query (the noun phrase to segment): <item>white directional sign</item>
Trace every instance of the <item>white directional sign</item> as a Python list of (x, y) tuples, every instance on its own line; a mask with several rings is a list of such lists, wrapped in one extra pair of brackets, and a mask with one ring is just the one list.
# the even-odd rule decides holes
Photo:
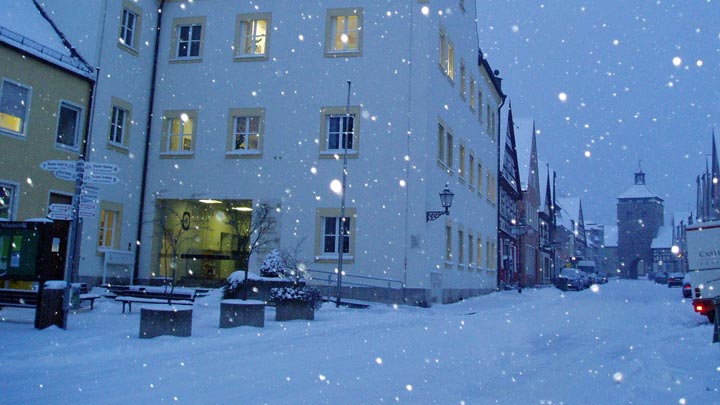
[(50, 211), (47, 216), (49, 218), (55, 220), (72, 220), (74, 217), (72, 211), (68, 212), (60, 211)]
[(106, 174), (99, 174), (86, 172), (84, 177), (84, 181), (89, 183), (100, 184), (114, 184), (119, 181), (118, 177)]
[(83, 211), (93, 211), (97, 209), (97, 205), (91, 202), (80, 202), (79, 207), (80, 210)]
[(59, 170), (64, 171), (70, 171), (75, 172), (76, 168), (76, 161), (58, 160), (48, 160), (50, 161), (45, 161), (40, 164), (41, 169), (48, 171), (52, 171), (54, 172)]
[(72, 212), (73, 208), (73, 206), (69, 204), (64, 204), (54, 203), (49, 206), (50, 211), (57, 212)]
[(85, 170), (90, 172), (94, 174), (111, 174), (119, 172), (119, 167), (115, 164), (92, 162), (85, 162)]

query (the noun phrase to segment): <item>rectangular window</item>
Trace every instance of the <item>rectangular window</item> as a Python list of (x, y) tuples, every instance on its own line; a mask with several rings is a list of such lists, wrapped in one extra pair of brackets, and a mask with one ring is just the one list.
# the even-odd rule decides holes
[(355, 118), (359, 113), (359, 107), (351, 107), (349, 115), (346, 111), (346, 108), (332, 107), (327, 107), (322, 109), (322, 120), (323, 118), (321, 133), (321, 154), (325, 154), (328, 158), (337, 154), (344, 153), (347, 148), (348, 155), (356, 156), (358, 154), (359, 128), (359, 122)]
[(483, 99), (482, 92), (480, 89), (478, 92), (478, 99), (477, 97), (478, 105), (478, 119), (482, 126), (483, 120)]
[(163, 143), (163, 152), (170, 154), (192, 154), (194, 150), (195, 138), (196, 131), (195, 124), (197, 113), (194, 111), (169, 111), (164, 114)]
[(477, 186), (478, 194), (482, 195), (483, 191), (483, 166), (481, 162), (478, 162), (477, 167)]
[(468, 166), (469, 170), (468, 179), (468, 183), (470, 187), (470, 189), (474, 189), (475, 185), (475, 160), (474, 156), (471, 151), (469, 155), (469, 159)]
[(468, 268), (470, 269), (474, 267), (474, 259), (473, 240), (473, 236), (472, 234), (468, 234), (468, 245), (467, 243), (468, 249)]
[(454, 46), (447, 36), (447, 34), (441, 27), (440, 34), (440, 66), (442, 70), (446, 75), (449, 79), (454, 80)]
[(340, 217), (340, 210), (327, 208), (322, 208), (317, 210), (316, 225), (316, 261), (331, 260), (337, 260), (341, 248), (343, 253), (343, 261), (353, 261), (354, 249), (355, 209), (351, 208), (346, 208), (344, 217)]
[(260, 109), (239, 109), (230, 111), (232, 130), (229, 151), (238, 154), (258, 154), (261, 150), (264, 110)]
[(459, 146), (459, 170), (458, 168), (460, 180), (463, 181), (465, 177), (465, 146), (461, 143)]
[(448, 169), (452, 170), (453, 168), (453, 136), (450, 132), (446, 132), (446, 164), (448, 168)]
[(483, 264), (482, 259), (483, 261), (483, 248), (482, 239), (481, 235), (477, 235), (476, 243), (476, 247), (477, 257), (476, 262), (478, 269), (478, 271)]
[(438, 146), (438, 156), (437, 158), (439, 162), (444, 163), (445, 161), (445, 130), (443, 125), (442, 124), (438, 124), (438, 140), (437, 138)]
[(486, 245), (487, 250), (485, 255), (486, 259), (486, 268), (489, 269), (493, 269), (492, 263), (493, 251), (492, 253), (493, 246), (492, 248), (492, 243), (489, 239)]
[(107, 248), (111, 248), (115, 247), (115, 236), (117, 229), (117, 220), (119, 216), (119, 212), (109, 209), (101, 209), (98, 238), (98, 247)]
[(475, 111), (475, 92), (476, 84), (475, 79), (471, 77), (470, 82), (470, 88), (469, 92), (470, 96), (469, 104), (472, 111)]
[(123, 3), (123, 12), (122, 19), (120, 22), (120, 34), (118, 37), (118, 43), (120, 47), (131, 51), (131, 53), (136, 53), (140, 42), (140, 25), (142, 10), (134, 4), (126, 0)]
[(326, 29), (325, 52), (326, 56), (360, 56), (362, 51), (362, 40), (363, 12), (363, 8), (350, 8), (346, 9), (332, 9), (328, 10), (326, 22)]
[(465, 241), (464, 236), (464, 232), (461, 228), (458, 231), (458, 266), (462, 268), (463, 266), (464, 268), (464, 243)]
[(237, 59), (252, 60), (267, 60), (270, 31), (270, 13), (262, 13), (258, 14), (248, 14), (238, 15), (237, 20), (237, 30), (235, 48), (235, 56)]
[(446, 239), (446, 263), (451, 263), (453, 259), (452, 254), (452, 228), (450, 224), (446, 224), (445, 230), (446, 229), (445, 235)]
[(127, 113), (128, 112), (124, 109), (113, 105), (111, 119), (110, 132), (109, 139), (111, 143), (122, 145), (125, 138), (124, 133)]
[(15, 213), (16, 199), (18, 186), (16, 185), (5, 182), (0, 182), (0, 219), (5, 220), (15, 220)]
[(6, 132), (13, 135), (26, 136), (26, 128), (29, 112), (31, 91), (30, 87), (27, 87), (20, 84), (11, 82), (7, 80), (3, 80), (0, 90), (0, 132)]
[(171, 61), (179, 62), (184, 61), (200, 61), (203, 54), (204, 33), (205, 17), (195, 17), (193, 18), (179, 18), (174, 21), (174, 27), (172, 37), (172, 48)]
[(81, 108), (64, 101), (62, 101), (59, 108), (57, 129), (56, 138), (56, 142), (59, 146), (74, 149), (78, 149), (79, 148)]

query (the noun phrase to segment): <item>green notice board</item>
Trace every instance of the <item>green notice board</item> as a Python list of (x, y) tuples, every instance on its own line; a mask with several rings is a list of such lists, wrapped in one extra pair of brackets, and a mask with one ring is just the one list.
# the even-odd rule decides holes
[(39, 255), (38, 255), (42, 237), (43, 226), (41, 224), (24, 222), (0, 222), (0, 278), (12, 280), (36, 280), (38, 276), (39, 267), (38, 265)]

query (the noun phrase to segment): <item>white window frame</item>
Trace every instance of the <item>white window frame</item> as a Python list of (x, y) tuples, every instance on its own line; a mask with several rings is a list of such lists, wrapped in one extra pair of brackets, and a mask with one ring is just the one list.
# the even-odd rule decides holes
[(25, 139), (27, 136), (27, 127), (29, 119), (30, 109), (30, 104), (32, 97), (32, 87), (25, 85), (24, 84), (3, 78), (0, 84), (0, 126), (4, 119), (2, 115), (6, 115), (11, 117), (20, 118), (9, 114), (3, 114), (2, 109), (3, 99), (5, 95), (5, 89), (6, 83), (10, 85), (18, 87), (26, 91), (26, 96), (24, 101), (24, 107), (21, 127), (21, 131), (17, 132), (9, 128), (2, 126), (0, 128), (0, 134), (10, 135), (15, 137), (19, 137)]
[[(173, 21), (173, 28), (171, 50), (170, 61), (174, 63), (189, 62), (198, 62), (202, 61), (204, 50), (204, 41), (206, 22), (206, 17), (193, 17), (189, 18), (178, 18)], [(182, 30), (188, 28), (188, 37), (186, 41), (181, 41)], [(193, 27), (199, 27), (199, 38), (192, 37)], [(186, 43), (187, 47), (187, 55), (181, 55), (181, 51)], [(197, 44), (197, 55), (192, 55), (193, 44)]]
[[(234, 56), (237, 61), (259, 60), (268, 60), (271, 31), (271, 13), (258, 13), (256, 14), (241, 14), (237, 16), (236, 27), (235, 49)], [(264, 34), (257, 34), (258, 24), (260, 21), (264, 21), (266, 25), (266, 30)], [(257, 42), (263, 41), (263, 53), (257, 53)], [(246, 52), (248, 41), (252, 41), (250, 52)], [(251, 28), (250, 34), (246, 31)]]
[[(321, 208), (317, 210), (316, 219), (316, 237), (315, 260), (319, 262), (337, 261), (339, 256), (339, 249), (344, 240), (347, 240), (347, 251), (343, 251), (343, 262), (350, 262), (354, 261), (355, 249), (355, 232), (357, 216), (354, 208), (346, 208), (344, 217), (346, 221), (342, 221), (340, 215), (340, 210), (332, 208)], [(332, 251), (326, 251), (326, 238), (333, 238)], [(328, 233), (327, 228), (329, 220), (334, 220), (333, 228)], [(342, 229), (342, 224), (346, 224), (344, 232)]]
[[(197, 111), (191, 110), (174, 110), (172, 111), (166, 111), (163, 117), (163, 139), (162, 152), (161, 156), (190, 156), (194, 154), (197, 134)], [(179, 119), (178, 123), (180, 131), (178, 135), (178, 146), (177, 150), (171, 149), (173, 137), (172, 129), (173, 123)], [(190, 148), (185, 150), (183, 146), (186, 137), (190, 138)], [(188, 121), (190, 122), (191, 130), (190, 134), (185, 134), (184, 131)]]
[(118, 36), (118, 47), (132, 54), (137, 55), (139, 48), (142, 17), (142, 9), (136, 5), (127, 0), (123, 0), (123, 4), (122, 13), (120, 17), (120, 24)]
[[(359, 152), (360, 132), (360, 108), (357, 106), (351, 106), (348, 115), (347, 107), (325, 107), (321, 109), (321, 128), (320, 151), (321, 157), (332, 158), (345, 153), (344, 145), (343, 141), (349, 139), (347, 151), (348, 157), (354, 158), (358, 156)], [(336, 120), (339, 122), (338, 131), (331, 131), (331, 123)], [(352, 122), (352, 129), (350, 132), (345, 126), (346, 122)], [(337, 142), (337, 148), (330, 148), (331, 141)], [(336, 140), (330, 139), (334, 137), (338, 138)], [(349, 116), (350, 120), (345, 120)]]
[(440, 40), (440, 58), (439, 62), (440, 68), (450, 81), (454, 82), (455, 77), (454, 64), (454, 46), (453, 42), (449, 39), (447, 33), (443, 27), (441, 27), (439, 36)]
[[(341, 57), (361, 56), (363, 43), (363, 8), (359, 7), (356, 8), (328, 9), (326, 18), (325, 51), (325, 56), (332, 57), (343, 56)], [(349, 41), (340, 39), (343, 35), (347, 38), (351, 35), (355, 35), (355, 42), (356, 46), (352, 48), (348, 46)], [(354, 16), (357, 20), (357, 27), (355, 31), (351, 31), (349, 27), (349, 18)], [(338, 18), (344, 18), (343, 32), (337, 32)], [(335, 45), (339, 42), (343, 45), (340, 48)]]
[[(101, 205), (100, 215), (98, 221), (98, 228), (97, 249), (113, 249), (118, 247), (119, 234), (120, 230), (119, 227), (122, 210), (115, 204), (102, 202)], [(112, 213), (112, 219), (108, 226), (107, 216)]]
[[(231, 109), (229, 113), (230, 120), (228, 124), (229, 126), (227, 156), (248, 155), (256, 156), (261, 154), (264, 141), (264, 109), (260, 108), (252, 108), (248, 109)], [(246, 128), (241, 132), (245, 137), (245, 144), (248, 145), (249, 138), (253, 135), (257, 137), (256, 148), (238, 148), (236, 143), (238, 135), (240, 134), (238, 126), (239, 121), (244, 118)], [(256, 131), (251, 132), (249, 127), (251, 119), (257, 119), (257, 125)]]
[[(81, 138), (83, 119), (83, 108), (80, 106), (66, 100), (61, 100), (58, 107), (56, 131), (55, 136), (55, 143), (57, 147), (64, 149), (69, 149), (73, 151), (79, 151), (81, 142)], [(59, 141), (61, 125), (61, 120), (63, 117), (62, 113), (63, 109), (74, 111), (76, 113), (74, 127), (74, 133), (72, 136), (72, 144), (68, 144)]]

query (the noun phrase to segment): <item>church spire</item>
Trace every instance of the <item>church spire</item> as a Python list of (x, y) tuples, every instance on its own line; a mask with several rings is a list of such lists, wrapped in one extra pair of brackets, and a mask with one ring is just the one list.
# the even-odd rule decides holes
[(637, 185), (645, 185), (645, 174), (642, 169), (641, 164), (641, 160), (639, 160), (638, 165), (638, 169), (635, 173), (635, 180), (634, 184)]

